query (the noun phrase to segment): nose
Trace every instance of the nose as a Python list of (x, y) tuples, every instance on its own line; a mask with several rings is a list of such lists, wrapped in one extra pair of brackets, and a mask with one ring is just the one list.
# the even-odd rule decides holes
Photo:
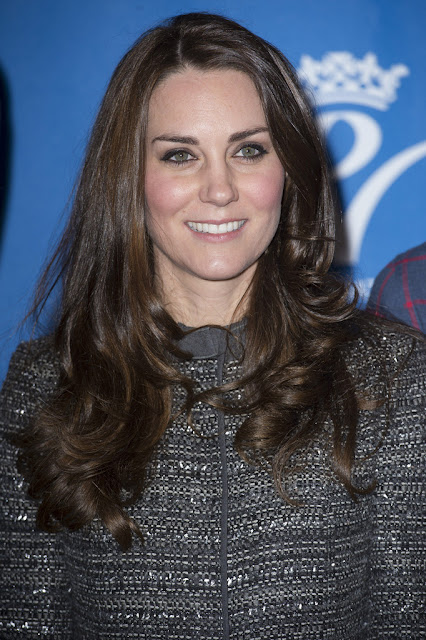
[(204, 168), (202, 183), (200, 187), (200, 200), (205, 203), (210, 203), (219, 207), (223, 207), (234, 201), (238, 200), (238, 191), (230, 167), (224, 162), (219, 165)]

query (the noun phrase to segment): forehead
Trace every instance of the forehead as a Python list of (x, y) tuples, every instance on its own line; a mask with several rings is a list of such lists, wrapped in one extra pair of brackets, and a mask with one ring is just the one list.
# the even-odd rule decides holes
[(227, 129), (243, 129), (267, 124), (260, 99), (253, 81), (247, 74), (233, 69), (213, 70), (205, 71), (191, 68), (171, 74), (155, 88), (150, 101), (148, 119), (148, 130), (155, 128), (192, 127), (217, 123), (216, 128)]

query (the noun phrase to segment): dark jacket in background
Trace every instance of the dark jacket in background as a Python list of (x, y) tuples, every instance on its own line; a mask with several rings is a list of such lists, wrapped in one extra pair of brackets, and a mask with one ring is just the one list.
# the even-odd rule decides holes
[(367, 307), (377, 315), (399, 320), (404, 323), (426, 333), (426, 242), (422, 244), (396, 256), (379, 274), (374, 281)]

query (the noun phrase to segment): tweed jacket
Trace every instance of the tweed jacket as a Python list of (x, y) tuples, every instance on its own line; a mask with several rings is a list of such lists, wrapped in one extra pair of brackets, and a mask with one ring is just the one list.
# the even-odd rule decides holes
[[(300, 454), (302, 465), (287, 487), (302, 503), (293, 507), (278, 496), (267, 469), (249, 466), (237, 454), (232, 443), (242, 417), (221, 413), (202, 403), (194, 407), (195, 432), (179, 417), (166, 432), (156, 458), (153, 482), (129, 511), (144, 532), (145, 544), (136, 542), (129, 552), (123, 552), (98, 520), (83, 529), (52, 534), (37, 530), (35, 523), (36, 504), (27, 497), (25, 483), (16, 471), (16, 451), (10, 443), (10, 434), (23, 429), (57, 384), (59, 366), (49, 338), (21, 345), (13, 356), (2, 394), (0, 425), (2, 435), (1, 522), (2, 580), (0, 638), (111, 639), (356, 640), (418, 640), (426, 634), (424, 553), (425, 549), (424, 441), (425, 413), (425, 350), (422, 342), (383, 330), (379, 347), (363, 336), (345, 349), (349, 368), (364, 392), (386, 396), (380, 373), (385, 366), (390, 377), (389, 400), (376, 410), (360, 412), (355, 471), (356, 484), (366, 486), (376, 479), (376, 490), (354, 501), (332, 473), (327, 445), (331, 427), (327, 422), (317, 439)], [(201, 389), (235, 378), (237, 366), (227, 351), (223, 330), (203, 328), (184, 339), (195, 357), (181, 366), (196, 379)], [(176, 403), (183, 401), (183, 391), (176, 391)]]
[(372, 311), (375, 315), (398, 319), (402, 322), (426, 333), (426, 241), (424, 243), (396, 256), (378, 275), (375, 279), (367, 305), (368, 309)]

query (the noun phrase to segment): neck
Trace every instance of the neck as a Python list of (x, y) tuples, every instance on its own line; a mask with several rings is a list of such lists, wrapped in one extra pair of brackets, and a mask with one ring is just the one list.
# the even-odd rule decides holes
[(224, 281), (214, 281), (195, 279), (188, 277), (179, 278), (175, 276), (162, 281), (160, 285), (165, 308), (176, 321), (190, 327), (199, 327), (205, 325), (214, 324), (222, 326), (227, 326), (239, 320), (244, 316), (247, 304), (247, 296), (244, 298), (253, 276), (253, 271), (249, 269), (238, 277)]

